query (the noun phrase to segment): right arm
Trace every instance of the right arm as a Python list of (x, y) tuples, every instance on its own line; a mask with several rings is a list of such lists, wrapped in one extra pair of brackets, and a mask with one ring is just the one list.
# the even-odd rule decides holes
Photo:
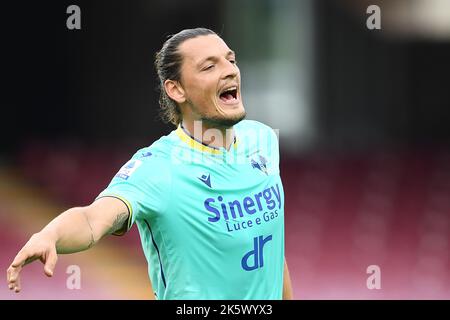
[(25, 245), (18, 253), (7, 271), (7, 279), (9, 288), (16, 292), (20, 292), (20, 272), (23, 266), (35, 260), (39, 259), (45, 264), (44, 271), (47, 276), (52, 276), (54, 268), (56, 264), (58, 253), (70, 253), (79, 252), (88, 249), (94, 245), (105, 236), (114, 233), (121, 233), (126, 230), (129, 217), (128, 209), (124, 203), (116, 198), (109, 197), (105, 197), (97, 200), (87, 207), (80, 207), (69, 209), (58, 216), (53, 220), (38, 233), (34, 234)]

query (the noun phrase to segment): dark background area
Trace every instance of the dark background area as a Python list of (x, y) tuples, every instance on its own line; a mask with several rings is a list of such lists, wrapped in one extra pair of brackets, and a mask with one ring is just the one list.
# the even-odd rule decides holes
[[(82, 10), (82, 30), (70, 31), (65, 26), (67, 15), (64, 11), (71, 2), (32, 2), (26, 3), (8, 2), (3, 5), (2, 30), (2, 72), (4, 80), (2, 106), (1, 152), (3, 156), (11, 155), (31, 140), (62, 141), (69, 139), (85, 144), (124, 144), (136, 146), (149, 144), (162, 134), (166, 133), (172, 128), (158, 119), (158, 102), (157, 81), (153, 65), (154, 54), (168, 35), (187, 27), (205, 26), (222, 33), (227, 41), (227, 29), (223, 20), (224, 1), (194, 1), (195, 5), (190, 2), (172, 1), (132, 1), (77, 1)], [(315, 97), (319, 138), (313, 147), (338, 150), (395, 147), (434, 146), (448, 146), (450, 139), (450, 94), (448, 88), (450, 42), (433, 42), (426, 40), (398, 40), (383, 36), (379, 31), (369, 32), (363, 27), (366, 16), (356, 16), (334, 1), (316, 1), (315, 5), (316, 25)]]
[(82, 10), (82, 30), (72, 30), (66, 29), (66, 9), (72, 2), (62, 1), (58, 2), (31, 2), (26, 5), (9, 2), (4, 6), (5, 17), (2, 22), (8, 27), (3, 40), (3, 76), (7, 79), (2, 106), (11, 115), (5, 118), (13, 121), (3, 121), (2, 136), (8, 138), (2, 145), (2, 153), (9, 150), (16, 151), (25, 143), (33, 139), (42, 139), (55, 142), (67, 139), (79, 140), (86, 144), (99, 143), (114, 144), (129, 143), (136, 145), (143, 142), (148, 144), (163, 133), (168, 131), (169, 127), (162, 124), (158, 117), (158, 103), (157, 80), (153, 65), (154, 55), (168, 35), (175, 33), (187, 26), (196, 27), (191, 21), (201, 21), (200, 25), (220, 30), (218, 2), (198, 1), (199, 6), (191, 6), (188, 2), (168, 1), (152, 1), (150, 7), (148, 1), (77, 1)]
[(355, 16), (333, 1), (319, 1), (317, 5), (318, 11), (318, 78), (317, 87), (318, 107), (320, 111), (320, 124), (326, 144), (340, 148), (355, 146), (370, 148), (395, 147), (423, 147), (443, 145), (448, 147), (450, 140), (450, 95), (449, 84), (450, 64), (448, 60), (450, 53), (450, 42), (432, 41), (428, 39), (400, 39), (387, 37), (379, 31), (369, 32), (360, 26), (365, 24), (366, 15)]

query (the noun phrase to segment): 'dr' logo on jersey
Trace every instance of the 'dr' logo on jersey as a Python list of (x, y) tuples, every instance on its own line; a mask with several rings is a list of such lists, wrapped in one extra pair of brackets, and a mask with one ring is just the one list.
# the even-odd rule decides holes
[(259, 155), (257, 160), (252, 159), (251, 162), (252, 167), (258, 169), (267, 175), (268, 175), (267, 168), (267, 161), (263, 156)]

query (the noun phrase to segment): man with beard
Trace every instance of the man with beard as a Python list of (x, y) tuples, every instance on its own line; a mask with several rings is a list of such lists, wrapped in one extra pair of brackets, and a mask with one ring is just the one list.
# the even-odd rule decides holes
[(149, 276), (158, 299), (292, 299), (292, 290), (284, 252), (284, 194), (279, 172), (279, 154), (277, 137), (273, 130), (259, 122), (246, 120), (241, 95), (241, 78), (235, 54), (217, 34), (208, 29), (198, 28), (184, 30), (170, 37), (156, 55), (155, 65), (160, 81), (160, 102), (163, 118), (178, 128), (137, 152), (116, 174), (109, 185), (89, 206), (69, 209), (58, 216), (41, 231), (33, 235), (17, 255), (7, 271), (8, 284), (11, 290), (20, 291), (20, 271), (24, 265), (37, 259), (43, 260), (45, 275), (52, 276), (58, 253), (72, 253), (88, 249), (108, 234), (124, 234), (135, 222), (138, 226), (145, 255), (150, 267)]

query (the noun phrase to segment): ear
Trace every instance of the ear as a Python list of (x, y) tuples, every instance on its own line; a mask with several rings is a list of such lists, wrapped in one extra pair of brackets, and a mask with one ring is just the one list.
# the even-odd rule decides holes
[(172, 99), (179, 104), (183, 103), (186, 101), (185, 92), (181, 85), (178, 81), (170, 80), (166, 80), (164, 83), (164, 88), (168, 96)]

